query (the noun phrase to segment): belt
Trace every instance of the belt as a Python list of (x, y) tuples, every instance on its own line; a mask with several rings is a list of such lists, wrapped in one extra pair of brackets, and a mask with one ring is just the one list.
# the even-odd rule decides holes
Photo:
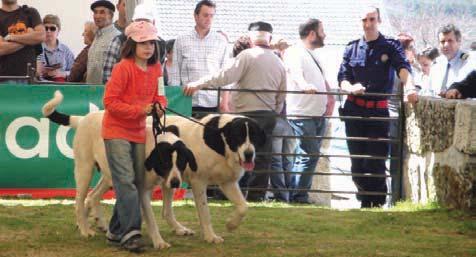
[(382, 100), (376, 101), (372, 100), (368, 100), (357, 97), (353, 95), (348, 95), (347, 98), (348, 101), (352, 102), (357, 105), (361, 107), (372, 109), (370, 108), (388, 108), (388, 100)]

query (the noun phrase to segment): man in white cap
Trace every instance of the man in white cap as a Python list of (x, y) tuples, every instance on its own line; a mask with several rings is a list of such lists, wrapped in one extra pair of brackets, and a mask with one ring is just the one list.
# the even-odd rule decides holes
[[(126, 39), (123, 33), (116, 36), (111, 42), (106, 53), (106, 57), (105, 62), (103, 69), (103, 73), (102, 82), (104, 85), (108, 81), (111, 75), (113, 67), (116, 63), (120, 61), (120, 57), (121, 49)], [(135, 7), (133, 18), (133, 21), (142, 21), (149, 22), (155, 25), (155, 20), (153, 12), (153, 7), (149, 5), (145, 4), (140, 4)], [(164, 47), (160, 44), (161, 52), (162, 52)]]
[[(272, 27), (269, 23), (263, 22), (255, 22), (250, 24), (248, 29), (252, 47), (243, 51), (237, 56), (232, 64), (227, 66), (213, 74), (187, 84), (184, 89), (185, 95), (192, 95), (202, 88), (208, 87), (215, 88), (236, 83), (236, 89), (286, 91), (286, 71), (282, 62), (270, 47)], [(263, 146), (257, 148), (257, 152), (271, 153), (271, 135), (276, 123), (276, 115), (282, 111), (285, 98), (285, 93), (267, 92), (248, 92), (232, 92), (232, 105), (237, 112), (255, 119), (267, 135), (266, 142)], [(247, 172), (240, 182), (240, 186), (255, 188), (268, 188), (269, 173), (254, 172), (251, 174)], [(271, 155), (257, 155), (255, 170), (259, 171), (270, 170), (271, 164)], [(251, 191), (247, 196), (247, 201), (258, 201), (265, 200), (265, 190), (260, 191)]]

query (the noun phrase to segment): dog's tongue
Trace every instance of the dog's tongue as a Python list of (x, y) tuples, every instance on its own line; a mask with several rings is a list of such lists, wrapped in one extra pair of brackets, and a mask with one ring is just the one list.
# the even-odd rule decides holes
[(253, 171), (253, 170), (255, 166), (254, 162), (244, 162), (242, 165), (242, 166), (245, 170), (246, 171)]

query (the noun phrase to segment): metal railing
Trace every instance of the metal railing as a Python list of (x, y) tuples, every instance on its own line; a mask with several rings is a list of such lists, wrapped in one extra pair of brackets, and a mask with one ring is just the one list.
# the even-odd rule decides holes
[[(399, 90), (397, 94), (373, 93), (366, 93), (361, 96), (373, 96), (398, 99), (399, 117), (371, 117), (349, 116), (320, 116), (298, 115), (283, 115), (276, 113), (271, 115), (284, 118), (314, 118), (331, 119), (350, 120), (369, 121), (398, 122), (398, 134), (396, 138), (381, 138), (359, 137), (314, 136), (300, 136), (278, 135), (271, 135), (272, 138), (307, 139), (334, 140), (359, 141), (362, 142), (382, 142), (390, 145), (394, 144), (398, 146), (398, 154), (392, 153), (387, 156), (340, 154), (324, 154), (322, 153), (306, 154), (275, 153), (271, 152), (265, 153), (259, 151), (256, 155), (286, 156), (294, 156), (336, 158), (349, 158), (372, 159), (398, 161), (398, 167), (396, 171), (389, 168), (390, 174), (361, 173), (313, 172), (306, 172), (305, 175), (338, 176), (363, 177), (368, 178), (391, 178), (397, 185), (397, 190), (391, 190), (391, 192), (384, 192), (352, 191), (309, 189), (311, 190), (291, 188), (279, 189), (268, 187), (264, 188), (250, 187), (242, 187), (241, 190), (256, 191), (268, 191), (272, 192), (287, 191), (291, 191), (295, 192), (306, 191), (310, 193), (351, 194), (368, 195), (392, 195), (392, 203), (401, 200), (402, 190), (403, 145), (403, 129), (404, 115), (403, 110), (404, 102), (403, 91)], [(232, 92), (251, 93), (274, 93), (297, 94), (308, 94), (301, 91), (254, 90), (246, 89), (224, 89), (226, 88), (211, 89), (207, 88), (202, 90), (214, 90), (218, 91), (218, 98), (217, 102), (219, 107), (221, 94), (226, 91)], [(263, 170), (256, 170), (255, 173), (282, 174), (303, 174), (302, 172)], [(350, 94), (342, 91), (335, 91), (333, 92), (316, 92), (313, 94), (320, 95), (346, 96)], [(229, 114), (241, 114), (237, 112), (225, 112)], [(203, 115), (211, 112), (198, 112)], [(211, 189), (218, 188), (215, 186), (210, 186)], [(252, 116), (260, 116), (258, 113)]]

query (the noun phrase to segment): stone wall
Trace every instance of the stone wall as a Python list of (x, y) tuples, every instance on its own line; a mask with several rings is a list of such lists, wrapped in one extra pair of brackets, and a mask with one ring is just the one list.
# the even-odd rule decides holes
[(450, 100), (428, 97), (421, 97), (419, 102), (415, 105), (407, 104), (405, 108), (406, 120), (406, 134), (405, 143), (408, 151), (405, 158), (403, 173), (403, 197), (414, 202), (424, 203), (435, 200), (444, 206), (451, 208), (476, 210), (476, 100)]

